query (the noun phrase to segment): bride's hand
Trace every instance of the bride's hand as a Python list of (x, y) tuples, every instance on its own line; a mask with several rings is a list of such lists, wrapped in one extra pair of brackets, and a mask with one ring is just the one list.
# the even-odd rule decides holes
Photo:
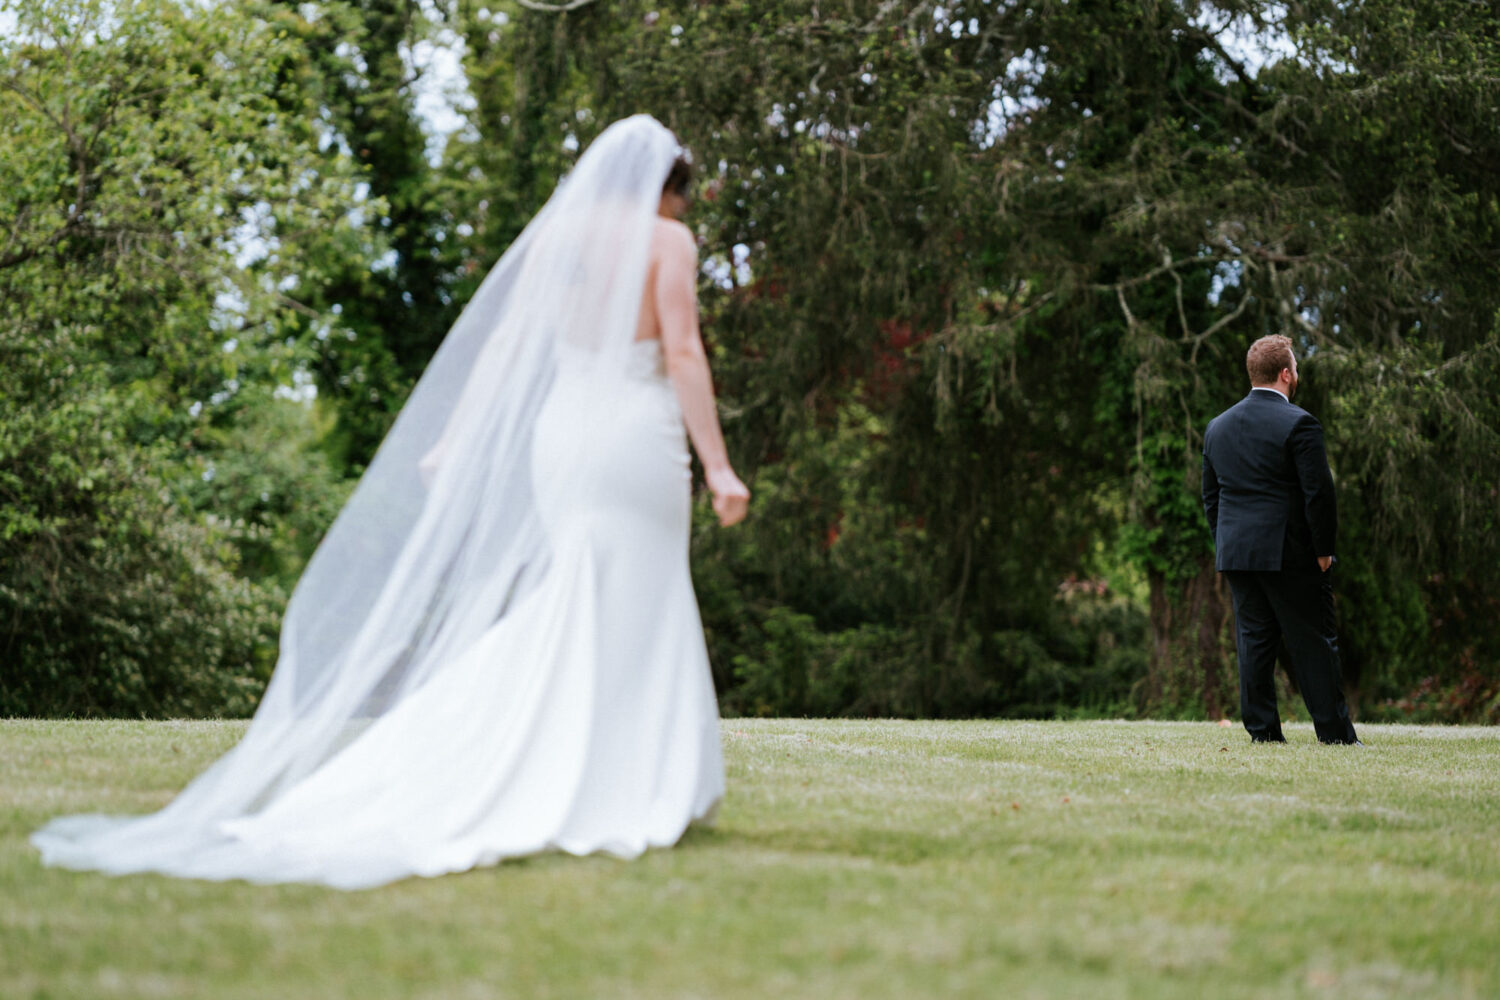
[(706, 482), (713, 496), (713, 508), (723, 526), (730, 526), (743, 520), (748, 512), (749, 490), (732, 470), (727, 466), (721, 469), (706, 471)]

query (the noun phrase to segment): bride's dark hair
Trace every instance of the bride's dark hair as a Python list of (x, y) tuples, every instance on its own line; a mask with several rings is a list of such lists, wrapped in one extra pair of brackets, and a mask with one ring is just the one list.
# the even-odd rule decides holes
[(691, 162), (685, 155), (679, 155), (674, 162), (663, 184), (663, 193), (671, 193), (684, 198), (688, 198), (693, 172)]

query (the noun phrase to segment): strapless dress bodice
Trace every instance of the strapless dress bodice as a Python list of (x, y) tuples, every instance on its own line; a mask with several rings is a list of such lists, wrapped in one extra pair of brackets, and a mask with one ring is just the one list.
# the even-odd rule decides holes
[(665, 356), (659, 339), (633, 341), (630, 346), (626, 369), (628, 374), (634, 377), (645, 379), (666, 379)]
[[(667, 374), (663, 349), (660, 341), (656, 339), (633, 341), (627, 346), (623, 364), (623, 372), (629, 379), (665, 383)], [(599, 352), (581, 349), (564, 344), (559, 347), (557, 356), (559, 372), (564, 375), (587, 378), (613, 371), (620, 371), (607, 361), (602, 367)]]

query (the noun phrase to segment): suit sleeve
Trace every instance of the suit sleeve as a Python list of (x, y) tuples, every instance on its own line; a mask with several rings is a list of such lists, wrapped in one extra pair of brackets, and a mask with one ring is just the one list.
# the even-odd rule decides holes
[(1306, 517), (1312, 537), (1316, 556), (1334, 556), (1337, 530), (1337, 516), (1334, 486), (1326, 457), (1321, 426), (1316, 419), (1308, 415), (1299, 420), (1292, 430), (1289, 442), (1304, 501)]
[(1202, 461), (1202, 475), (1201, 498), (1211, 535), (1217, 538), (1217, 526), (1220, 488), (1217, 475), (1205, 449)]

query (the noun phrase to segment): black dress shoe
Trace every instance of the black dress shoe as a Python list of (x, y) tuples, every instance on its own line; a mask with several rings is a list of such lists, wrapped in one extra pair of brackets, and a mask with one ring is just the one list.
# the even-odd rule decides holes
[(1251, 736), (1251, 743), (1286, 743), (1284, 736), (1271, 737), (1263, 736)]

